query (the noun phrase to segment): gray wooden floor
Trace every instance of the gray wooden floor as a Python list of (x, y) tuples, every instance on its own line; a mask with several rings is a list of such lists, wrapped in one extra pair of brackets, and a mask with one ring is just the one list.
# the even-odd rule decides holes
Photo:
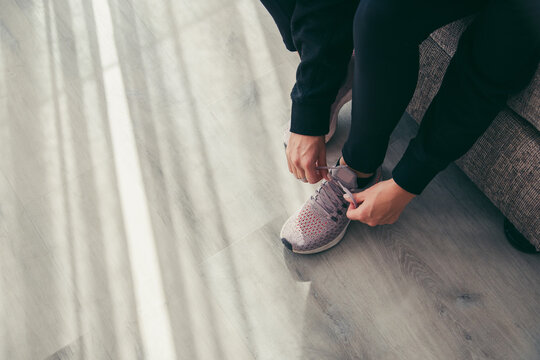
[[(515, 252), (506, 242), (501, 229), (502, 215), (454, 165), (435, 180), (420, 198), (413, 200), (396, 225), (373, 228), (354, 222), (340, 246), (316, 256), (295, 256), (284, 249), (277, 236), (283, 221), (309, 196), (314, 186), (302, 184), (288, 174), (282, 143), (282, 129), (290, 113), (288, 94), (293, 83), (298, 56), (285, 51), (273, 22), (257, 0), (83, 0), (1, 0), (0, 23), (0, 359), (236, 359), (540, 359), (540, 258)], [(417, 127), (405, 117), (393, 137), (384, 168), (387, 176)], [(341, 113), (339, 133), (330, 146), (333, 160), (346, 135), (350, 106)]]

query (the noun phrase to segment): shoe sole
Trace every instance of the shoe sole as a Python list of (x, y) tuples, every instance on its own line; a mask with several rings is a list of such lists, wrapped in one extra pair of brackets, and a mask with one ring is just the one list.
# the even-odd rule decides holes
[[(350, 223), (350, 219), (342, 231), (335, 239), (321, 247), (315, 249), (309, 250), (295, 250), (294, 247), (290, 250), (295, 253), (304, 255), (311, 254), (319, 253), (329, 249), (337, 245), (343, 238)], [(284, 239), (288, 242), (284, 237), (280, 236), (283, 242)]]

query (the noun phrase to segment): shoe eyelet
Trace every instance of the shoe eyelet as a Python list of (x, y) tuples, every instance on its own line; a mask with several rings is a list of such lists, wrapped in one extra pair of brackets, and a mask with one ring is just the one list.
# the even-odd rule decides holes
[(339, 215), (343, 215), (343, 212), (340, 210), (338, 210), (337, 213)]
[(343, 208), (347, 208), (349, 203), (343, 203), (342, 206)]
[(337, 217), (333, 216), (330, 218), (335, 222), (339, 221), (338, 220)]

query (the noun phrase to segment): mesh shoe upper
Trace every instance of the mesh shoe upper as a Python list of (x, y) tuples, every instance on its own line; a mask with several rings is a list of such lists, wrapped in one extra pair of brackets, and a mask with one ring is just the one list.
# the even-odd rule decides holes
[[(297, 212), (287, 220), (281, 232), (281, 237), (287, 240), (292, 246), (294, 251), (306, 252), (315, 251), (325, 246), (339, 237), (348, 225), (350, 221), (346, 216), (346, 212), (349, 205), (343, 198), (343, 194), (361, 190), (356, 188), (356, 175), (351, 169), (346, 166), (328, 167), (332, 181), (324, 181), (316, 191)], [(380, 180), (380, 169), (372, 182), (369, 186)]]

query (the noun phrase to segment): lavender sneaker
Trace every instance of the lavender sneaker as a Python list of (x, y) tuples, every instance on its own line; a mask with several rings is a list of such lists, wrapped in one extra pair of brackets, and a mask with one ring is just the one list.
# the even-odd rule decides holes
[(362, 189), (357, 188), (357, 175), (347, 166), (334, 166), (326, 167), (329, 171), (331, 181), (324, 180), (316, 191), (295, 214), (288, 219), (281, 230), (280, 237), (284, 245), (295, 253), (306, 254), (317, 253), (328, 249), (338, 244), (343, 237), (350, 222), (346, 215), (349, 204), (343, 197), (344, 194), (349, 194), (363, 190), (381, 181), (381, 169), (378, 168), (371, 182)]
[[(341, 109), (347, 102), (351, 101), (352, 97), (353, 71), (354, 71), (354, 52), (349, 63), (346, 78), (344, 82), (339, 90), (335, 100), (330, 109), (329, 130), (328, 134), (325, 135), (325, 143), (328, 143), (336, 132), (337, 126), (338, 116)], [(284, 145), (286, 148), (290, 137), (290, 126), (288, 123), (284, 131), (283, 139)]]

